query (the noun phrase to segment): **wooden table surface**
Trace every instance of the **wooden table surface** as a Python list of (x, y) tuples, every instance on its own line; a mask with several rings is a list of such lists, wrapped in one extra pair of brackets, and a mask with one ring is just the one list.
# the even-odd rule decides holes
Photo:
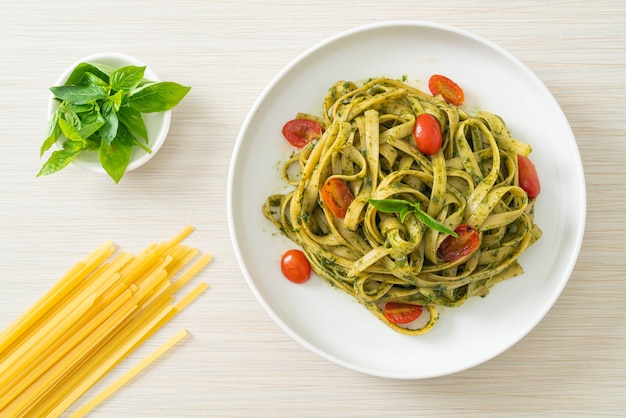
[[(586, 1), (515, 1), (499, 2), (444, 0), (436, 2), (387, 0), (289, 1), (199, 1), (25, 1), (0, 3), (0, 179), (0, 329), (5, 327), (43, 293), (73, 264), (106, 239), (136, 253), (149, 243), (168, 239), (189, 223), (197, 228), (188, 242), (215, 257), (202, 277), (212, 288), (143, 347), (135, 361), (184, 325), (193, 335), (96, 409), (93, 416), (478, 416), (617, 416), (626, 414), (626, 299), (625, 288), (626, 254), (622, 246), (626, 238), (626, 2), (620, 0)], [(584, 163), (588, 202), (585, 237), (576, 267), (560, 298), (542, 322), (515, 346), (490, 361), (469, 370), (439, 378), (410, 381), (377, 378), (344, 369), (304, 349), (271, 320), (250, 291), (236, 261), (229, 236), (226, 209), (227, 171), (238, 131), (252, 104), (270, 80), (299, 53), (334, 34), (363, 24), (396, 19), (424, 20), (456, 26), (491, 40), (522, 60), (551, 90), (572, 126)], [(145, 166), (126, 175), (119, 184), (73, 165), (50, 177), (34, 178), (40, 167), (39, 148), (45, 127), (48, 90), (67, 66), (85, 56), (104, 51), (124, 52), (143, 60), (163, 78), (193, 86), (190, 95), (174, 110), (170, 135), (162, 150)]]

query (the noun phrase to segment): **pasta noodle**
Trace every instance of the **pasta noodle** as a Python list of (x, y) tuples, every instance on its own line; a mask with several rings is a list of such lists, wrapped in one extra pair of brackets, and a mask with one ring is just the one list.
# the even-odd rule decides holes
[[(263, 214), (285, 235), (302, 248), (316, 273), (333, 286), (351, 295), (393, 330), (410, 335), (423, 334), (433, 327), (439, 316), (438, 307), (457, 307), (473, 296), (485, 296), (495, 283), (523, 273), (517, 257), (541, 236), (541, 230), (534, 223), (534, 199), (530, 199), (518, 183), (517, 155), (528, 156), (531, 146), (513, 138), (501, 118), (483, 110), (472, 116), (459, 107), (447, 104), (441, 96), (432, 96), (403, 82), (386, 78), (376, 78), (359, 87), (351, 82), (339, 81), (330, 88), (324, 100), (322, 117), (301, 113), (297, 117), (319, 121), (323, 128), (322, 136), (308, 144), (284, 163), (280, 175), (294, 191), (269, 196), (263, 207)], [(425, 212), (436, 221), (453, 230), (461, 224), (467, 224), (478, 230), (480, 247), (469, 255), (453, 261), (445, 261), (436, 254), (447, 234), (427, 227), (410, 214), (402, 223), (400, 214), (380, 212), (369, 200), (399, 199), (419, 203)], [(419, 151), (412, 136), (417, 114), (432, 114), (442, 127), (442, 147), (430, 157)], [(354, 196), (344, 219), (339, 219), (324, 205), (320, 196), (322, 186), (329, 177), (339, 178), (348, 185)], [(389, 301), (426, 306), (429, 316), (426, 324), (418, 327), (401, 326), (386, 318), (381, 308)]]
[[(111, 242), (106, 242), (73, 267), (36, 303), (19, 317), (0, 334), (0, 414), (4, 416), (58, 416), (66, 410), (100, 379), (205, 290), (209, 285), (201, 283), (176, 303), (174, 295), (210, 262), (211, 258), (207, 253), (196, 258), (199, 253), (198, 249), (183, 245), (182, 241), (193, 231), (193, 227), (186, 227), (170, 241), (151, 245), (135, 256), (123, 252), (109, 262), (106, 260), (116, 251)], [(74, 414), (81, 417), (186, 335), (186, 331), (182, 330), (159, 349), (126, 374), (117, 382)]]
[(162, 355), (169, 349), (188, 335), (186, 330), (181, 330), (174, 336), (143, 360), (126, 373), (119, 379), (104, 390), (73, 414), (72, 417), (77, 416), (83, 416), (104, 400), (110, 396), (139, 373)]

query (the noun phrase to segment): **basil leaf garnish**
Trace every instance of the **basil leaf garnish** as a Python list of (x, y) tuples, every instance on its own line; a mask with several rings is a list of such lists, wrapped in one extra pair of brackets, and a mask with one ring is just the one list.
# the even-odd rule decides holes
[(380, 200), (370, 199), (367, 201), (376, 209), (381, 212), (388, 213), (399, 213), (400, 221), (403, 222), (408, 214), (411, 213), (426, 226), (436, 231), (448, 234), (456, 238), (458, 235), (451, 229), (437, 221), (425, 212), (421, 210), (419, 202), (412, 202), (401, 199), (384, 199)]

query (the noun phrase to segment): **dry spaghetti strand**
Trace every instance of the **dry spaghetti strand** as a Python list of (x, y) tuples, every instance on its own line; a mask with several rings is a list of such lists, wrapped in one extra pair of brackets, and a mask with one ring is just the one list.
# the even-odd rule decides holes
[[(182, 243), (194, 230), (188, 225), (170, 240), (159, 244), (151, 244), (136, 255), (122, 253), (109, 260), (116, 253), (113, 244), (107, 241), (74, 266), (40, 299), (0, 333), (0, 415), (19, 417), (28, 416), (58, 416), (79, 400), (81, 396), (138, 347), (205, 291), (209, 286), (203, 281), (177, 301), (176, 294), (206, 267), (212, 257)], [(74, 416), (81, 416), (110, 396), (187, 335), (187, 330), (182, 330), (125, 374), (111, 386), (76, 412)]]

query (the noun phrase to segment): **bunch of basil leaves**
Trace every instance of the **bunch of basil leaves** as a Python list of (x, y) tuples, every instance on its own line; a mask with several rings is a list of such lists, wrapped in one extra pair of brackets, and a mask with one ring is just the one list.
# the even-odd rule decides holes
[(125, 66), (114, 70), (107, 66), (82, 62), (76, 66), (64, 85), (50, 88), (56, 100), (60, 103), (49, 122), (43, 143), (40, 150), (40, 156), (50, 149), (63, 135), (65, 139), (62, 148), (53, 152), (43, 166), (37, 176), (52, 174), (62, 169), (83, 152), (97, 152), (100, 163), (109, 176), (117, 183), (121, 180), (129, 163), (132, 149), (136, 146), (149, 153), (148, 136), (142, 113), (164, 112), (173, 108), (186, 96), (190, 88), (174, 82), (156, 82), (144, 78), (145, 66)]

